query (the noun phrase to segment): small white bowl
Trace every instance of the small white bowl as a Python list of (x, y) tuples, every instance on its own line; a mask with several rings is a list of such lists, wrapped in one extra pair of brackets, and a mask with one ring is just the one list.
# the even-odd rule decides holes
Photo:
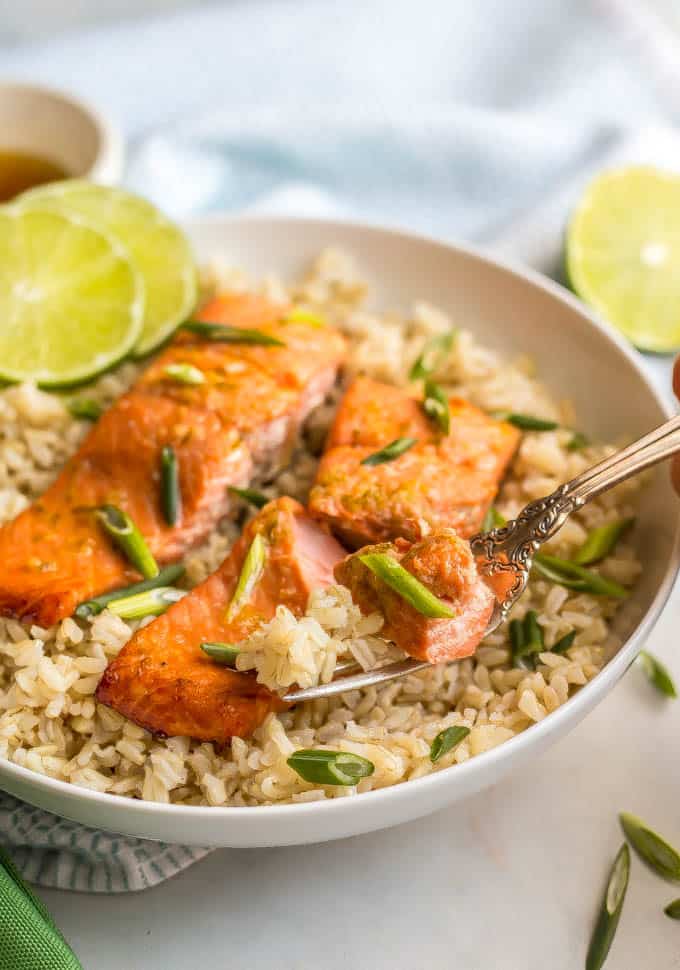
[[(219, 215), (192, 222), (187, 228), (200, 260), (222, 257), (257, 276), (274, 270), (284, 277), (299, 274), (323, 247), (335, 244), (355, 254), (363, 277), (370, 284), (373, 302), (385, 308), (409, 309), (415, 299), (428, 301), (448, 311), (455, 324), (471, 329), (480, 342), (508, 355), (530, 352), (542, 377), (559, 397), (570, 397), (576, 408), (579, 428), (596, 438), (615, 441), (622, 436), (639, 436), (671, 415), (641, 367), (638, 356), (613, 329), (594, 318), (574, 296), (536, 273), (505, 264), (467, 245), (454, 245), (381, 228), (329, 221)], [(658, 468), (643, 493), (636, 528), (637, 550), (644, 567), (639, 581), (617, 618), (616, 627), (624, 642), (618, 653), (594, 679), (548, 717), (501, 745), (462, 764), (402, 784), (357, 796), (318, 802), (250, 808), (198, 807), (153, 803), (95, 792), (53, 779), (0, 759), (0, 788), (50, 812), (93, 826), (135, 836), (184, 844), (253, 847), (319, 842), (368, 832), (418, 818), (479, 791), (533, 759), (573, 728), (616, 684), (644, 644), (667, 599), (678, 570), (680, 518), (666, 468)]]
[(59, 165), (72, 177), (82, 177), (106, 184), (113, 184), (120, 179), (123, 169), (123, 139), (118, 129), (90, 105), (68, 94), (46, 87), (18, 82), (0, 82), (0, 151), (19, 152), (41, 157)]

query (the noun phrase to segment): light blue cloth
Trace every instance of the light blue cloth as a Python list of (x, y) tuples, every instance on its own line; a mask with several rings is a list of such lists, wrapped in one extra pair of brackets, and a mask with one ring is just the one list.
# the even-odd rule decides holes
[[(99, 28), (2, 53), (3, 74), (57, 85), (85, 96), (119, 118), (131, 143), (126, 182), (177, 216), (218, 207), (373, 219), (446, 236), (503, 241), (503, 249), (545, 265), (545, 253), (554, 254), (567, 207), (579, 183), (604, 160), (662, 156), (677, 165), (680, 154), (674, 135), (660, 127), (679, 115), (677, 56), (672, 43), (633, 0), (305, 0), (239, 0), (182, 11), (171, 16)], [(4, 796), (0, 803), (0, 838), (9, 845), (23, 874), (42, 885), (110, 891), (141, 888), (170, 876), (206, 852), (112, 837), (53, 818)]]

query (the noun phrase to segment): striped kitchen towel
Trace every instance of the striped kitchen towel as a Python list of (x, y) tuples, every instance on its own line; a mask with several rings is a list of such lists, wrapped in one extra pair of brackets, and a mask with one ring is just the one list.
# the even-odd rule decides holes
[(46, 887), (56, 887), (77, 891), (115, 893), (142, 890), (156, 885), (204, 857), (210, 850), (206, 848), (185, 847), (121, 836), (85, 827), (28, 805), (0, 792), (0, 843), (9, 849), (15, 865), (29, 882)]

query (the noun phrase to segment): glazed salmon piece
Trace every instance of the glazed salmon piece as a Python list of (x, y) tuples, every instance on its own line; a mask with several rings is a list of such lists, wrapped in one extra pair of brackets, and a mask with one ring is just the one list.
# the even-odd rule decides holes
[[(450, 434), (442, 435), (423, 411), (422, 402), (402, 389), (360, 377), (349, 388), (338, 409), (309, 499), (310, 513), (327, 524), (342, 541), (353, 547), (402, 537), (416, 541), (433, 529), (450, 527), (466, 539), (478, 531), (519, 442), (519, 432), (511, 424), (493, 419), (464, 399), (450, 398)], [(418, 443), (394, 460), (374, 466), (363, 465), (361, 461), (397, 438), (416, 438)]]
[[(202, 642), (237, 642), (274, 615), (277, 605), (285, 604), (298, 616), (304, 613), (311, 589), (333, 583), (333, 567), (346, 555), (345, 550), (307, 515), (301, 504), (286, 496), (269, 503), (252, 519), (218, 571), (149, 625), (137, 632), (106, 670), (97, 690), (97, 699), (154, 733), (169, 735), (187, 735), (197, 739), (223, 742), (234, 736), (246, 737), (261, 723), (270, 711), (283, 709), (278, 698), (256, 682), (253, 674), (236, 672), (211, 660), (199, 649)], [(265, 567), (248, 600), (231, 620), (226, 616), (249, 547), (258, 532), (267, 542)]]
[[(227, 485), (244, 486), (256, 478), (269, 476), (286, 464), (303, 421), (331, 387), (345, 352), (344, 339), (332, 329), (285, 322), (286, 308), (254, 295), (225, 296), (209, 304), (200, 315), (227, 325), (261, 330), (285, 343), (281, 346), (217, 343), (183, 329), (145, 371), (134, 386), (103, 415), (53, 485), (36, 503), (0, 530), (0, 614), (19, 616), (47, 626), (71, 614), (80, 602), (140, 578), (102, 532), (93, 510), (106, 502), (120, 507), (133, 518), (160, 564), (178, 559), (189, 547), (203, 540), (215, 523), (233, 508)], [(182, 507), (182, 516), (173, 528), (163, 520), (160, 498), (160, 452), (165, 445), (173, 446), (178, 460)], [(203, 384), (185, 385), (171, 378), (165, 369), (172, 363), (190, 363), (204, 374)]]
[[(411, 543), (403, 539), (367, 547), (349, 556), (335, 568), (336, 580), (351, 590), (354, 600), (364, 613), (381, 612), (385, 619), (381, 634), (415, 658), (433, 663), (439, 663), (462, 659), (473, 654), (485, 632), (495, 604), (495, 595), (478, 572), (469, 544), (450, 529), (435, 532), (419, 542)], [(360, 557), (368, 553), (384, 553), (393, 558), (454, 612), (453, 618), (434, 619), (423, 615), (365, 565)]]

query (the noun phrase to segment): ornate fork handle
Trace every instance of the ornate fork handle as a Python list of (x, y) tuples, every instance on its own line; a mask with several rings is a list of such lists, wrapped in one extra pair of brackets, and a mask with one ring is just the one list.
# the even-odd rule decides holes
[(471, 540), (471, 546), (487, 574), (514, 573), (513, 586), (507, 591), (504, 604), (500, 607), (503, 617), (527, 583), (533, 557), (543, 543), (554, 535), (564, 523), (567, 517), (586, 503), (648, 467), (680, 451), (680, 416), (676, 416), (642, 438), (598, 463), (570, 481), (562, 485), (551, 494), (527, 505), (516, 519), (505, 526), (477, 536)]

